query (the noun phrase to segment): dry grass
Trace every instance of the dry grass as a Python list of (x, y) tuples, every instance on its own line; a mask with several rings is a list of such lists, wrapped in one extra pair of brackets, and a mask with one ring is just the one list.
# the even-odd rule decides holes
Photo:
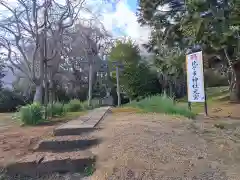
[[(91, 179), (96, 180), (128, 180), (133, 180), (137, 179), (146, 180), (153, 180), (181, 179), (184, 177), (185, 179), (208, 180), (210, 179), (217, 180), (223, 179), (238, 180), (240, 176), (240, 157), (239, 159), (240, 148), (239, 144), (235, 139), (234, 143), (229, 137), (236, 137), (237, 132), (234, 134), (228, 132), (228, 128), (221, 129), (214, 127), (215, 121), (206, 121), (196, 122), (180, 117), (173, 117), (165, 115), (155, 114), (134, 114), (125, 112), (113, 114), (101, 122), (99, 126), (104, 128), (95, 134), (104, 140), (99, 146), (91, 149), (98, 157), (97, 165), (97, 169)], [(237, 124), (233, 125), (228, 127), (237, 127)], [(233, 123), (229, 121), (229, 124)]]
[[(210, 117), (219, 118), (228, 118), (230, 117), (236, 119), (240, 119), (240, 113), (239, 108), (240, 110), (240, 104), (230, 103), (229, 100), (229, 92), (228, 87), (213, 87), (207, 89), (207, 97), (208, 97), (207, 101), (208, 109), (208, 113)], [(204, 113), (204, 103), (192, 103), (192, 111), (196, 113)], [(179, 104), (186, 107), (188, 106), (186, 97), (180, 100), (179, 99)]]
[(111, 112), (116, 114), (117, 113), (140, 113), (144, 111), (141, 110), (136, 108), (130, 107), (116, 107), (118, 108), (113, 108), (112, 107)]

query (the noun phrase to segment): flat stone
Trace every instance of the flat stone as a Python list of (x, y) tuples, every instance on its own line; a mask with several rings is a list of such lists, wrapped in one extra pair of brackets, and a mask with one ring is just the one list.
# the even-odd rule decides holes
[(79, 172), (83, 172), (86, 167), (91, 166), (95, 163), (95, 156), (89, 151), (77, 151), (75, 152), (54, 153), (46, 152), (39, 152), (28, 155), (14, 163), (11, 164), (6, 167), (7, 173), (8, 174), (12, 176), (21, 175), (21, 176), (36, 177), (54, 173), (60, 173), (73, 172), (71, 173)]
[(103, 117), (109, 111), (110, 107), (100, 107), (102, 108), (98, 108), (91, 111), (86, 115), (79, 118), (80, 119), (70, 121), (58, 127), (54, 130), (54, 134), (55, 136), (72, 135), (78, 135), (82, 133), (87, 132), (94, 130), (94, 128)]
[(67, 151), (69, 152), (79, 150), (84, 150), (90, 147), (97, 145), (101, 142), (101, 139), (95, 137), (87, 136), (55, 136), (57, 137), (53, 137), (43, 140), (40, 141), (37, 146), (34, 150), (37, 151), (43, 151), (60, 152)]

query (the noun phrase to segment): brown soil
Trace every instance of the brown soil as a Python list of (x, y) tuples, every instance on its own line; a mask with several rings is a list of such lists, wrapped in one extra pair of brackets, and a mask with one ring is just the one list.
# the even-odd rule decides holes
[(52, 126), (48, 126), (28, 127), (20, 127), (16, 125), (14, 125), (14, 126), (6, 128), (5, 129), (0, 131), (0, 166), (3, 166), (14, 161), (15, 160), (27, 154), (27, 153), (31, 153), (33, 149), (36, 144), (43, 136), (47, 136), (51, 135), (52, 130), (56, 127), (56, 125)]
[(74, 113), (68, 114), (64, 117), (55, 118), (50, 121), (37, 126), (21, 126), (18, 121), (12, 119), (13, 113), (0, 113), (0, 169), (7, 164), (11, 163), (27, 154), (31, 154), (33, 150), (36, 146), (40, 139), (48, 138), (52, 136), (53, 129), (65, 122), (69, 120), (74, 119), (85, 113), (86, 112), (78, 112)]
[(97, 161), (96, 170), (91, 179), (96, 180), (128, 180), (173, 180), (177, 179), (192, 180), (210, 180), (208, 179), (218, 180), (222, 179), (227, 180), (240, 180), (240, 121), (227, 119), (217, 120), (206, 119), (200, 116), (198, 121), (189, 120), (184, 118), (153, 114), (114, 113), (101, 122), (99, 126), (104, 128), (98, 132), (98, 136), (104, 139), (100, 145), (91, 149), (98, 157)]
[(219, 103), (215, 105), (212, 105), (209, 109), (209, 115), (213, 117), (230, 117), (235, 119), (239, 119), (240, 121), (240, 104), (238, 104), (225, 102), (223, 103)]
[[(95, 180), (192, 180), (240, 180), (240, 121), (226, 118), (219, 119), (200, 116), (195, 120), (191, 120), (181, 117), (175, 117), (158, 114), (141, 114), (131, 113), (127, 112), (116, 112), (107, 116), (104, 120), (100, 122), (97, 130), (85, 135), (84, 139), (88, 137), (96, 137), (102, 140), (97, 146), (89, 148), (97, 157), (96, 170), (90, 179)], [(42, 126), (40, 127), (14, 127), (9, 129), (4, 133), (0, 133), (1, 137), (0, 142), (4, 142), (2, 135), (6, 135), (5, 143), (0, 144), (0, 150), (1, 162), (6, 162), (8, 158), (21, 156), (26, 153), (30, 152), (33, 146), (39, 137), (46, 136), (47, 132), (51, 132), (54, 126)], [(56, 174), (51, 176), (39, 178), (42, 180), (79, 180), (82, 175), (74, 174), (60, 175)], [(13, 149), (3, 150), (4, 145)]]

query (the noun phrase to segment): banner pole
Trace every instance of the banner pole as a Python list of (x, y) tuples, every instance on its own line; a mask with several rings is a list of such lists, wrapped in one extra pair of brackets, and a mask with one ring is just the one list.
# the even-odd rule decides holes
[(188, 107), (190, 111), (192, 110), (191, 106), (191, 102), (188, 102)]
[(207, 99), (206, 89), (204, 87), (205, 91), (204, 89), (205, 93), (205, 102), (204, 103), (205, 115), (208, 116), (208, 112)]
[(208, 111), (207, 98), (206, 88), (206, 84), (204, 76), (205, 67), (204, 66), (204, 61), (203, 63), (204, 60), (202, 56), (202, 60), (203, 72), (204, 86), (204, 94), (205, 98), (204, 105), (205, 115), (208, 116)]

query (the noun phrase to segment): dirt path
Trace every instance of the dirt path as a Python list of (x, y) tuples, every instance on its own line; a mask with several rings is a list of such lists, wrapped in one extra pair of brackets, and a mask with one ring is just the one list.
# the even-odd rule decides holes
[(77, 118), (81, 115), (85, 113), (83, 112), (78, 112), (74, 113), (70, 113), (68, 114), (64, 117), (55, 118), (55, 119), (37, 126), (24, 126), (26, 127), (21, 126), (21, 123), (17, 121), (12, 119), (13, 114), (11, 113), (0, 113), (0, 169), (7, 164), (12, 162), (17, 159), (24, 156), (25, 155), (30, 153), (31, 154), (33, 149), (40, 139), (41, 139), (47, 136), (52, 136), (52, 132), (54, 128), (55, 128), (61, 124), (69, 120)]
[(104, 140), (100, 145), (91, 149), (98, 157), (95, 174), (90, 179), (97, 180), (103, 180), (107, 179), (116, 180), (169, 180), (191, 179), (192, 180), (228, 180), (240, 180), (240, 121), (223, 120), (225, 122), (208, 119), (195, 122), (194, 121), (176, 117), (176, 118), (169, 117), (164, 115), (120, 113), (111, 115), (99, 124), (103, 129), (96, 133)]
[[(92, 176), (85, 179), (96, 180), (240, 180), (240, 121), (227, 119), (217, 120), (213, 118), (206, 119), (200, 116), (196, 121), (186, 119), (182, 117), (173, 117), (157, 114), (140, 114), (126, 112), (122, 113), (116, 113), (110, 114), (102, 121), (98, 125), (99, 129), (90, 133), (85, 135), (91, 137), (93, 136), (101, 139), (101, 143), (88, 149), (97, 155), (96, 170)], [(51, 132), (54, 126), (44, 128), (40, 127), (33, 128), (9, 129), (3, 134), (0, 133), (0, 142), (4, 142), (4, 135), (9, 141), (0, 145), (1, 155), (5, 160), (10, 157), (8, 153), (17, 155), (22, 152), (31, 147), (31, 139), (43, 135), (47, 132)], [(39, 178), (42, 180), (80, 180), (79, 174), (71, 174), (61, 175), (57, 174)], [(9, 148), (5, 151), (3, 150), (4, 144)]]
[(28, 126), (30, 127), (22, 127), (18, 121), (12, 119), (13, 114), (9, 113), (1, 113), (0, 116), (0, 168), (29, 153), (32, 153), (32, 150), (37, 143), (43, 136), (47, 136), (51, 135), (52, 131), (55, 127), (59, 125), (59, 123), (51, 123), (34, 127)]

